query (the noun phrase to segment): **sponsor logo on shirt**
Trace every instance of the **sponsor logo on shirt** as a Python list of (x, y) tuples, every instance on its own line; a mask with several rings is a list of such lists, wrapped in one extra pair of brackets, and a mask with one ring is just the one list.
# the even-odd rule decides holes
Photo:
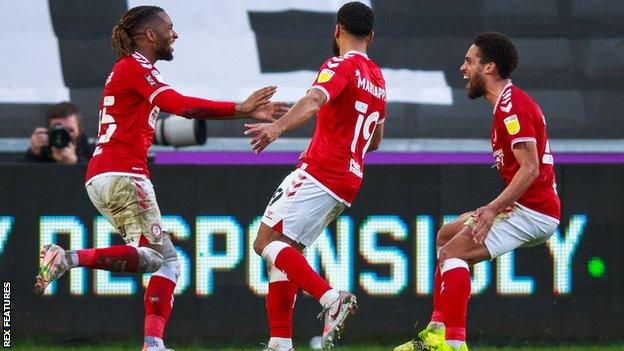
[(105, 96), (104, 99), (103, 104), (105, 107), (112, 106), (114, 105), (115, 101), (115, 97), (113, 96)]
[(148, 72), (145, 76), (146, 81), (151, 85), (149, 86), (155, 87), (157, 84), (153, 78)]
[(149, 119), (148, 121), (149, 125), (153, 128), (155, 128), (156, 121), (158, 117), (160, 110), (158, 106), (154, 106), (154, 107), (150, 113)]
[(317, 80), (318, 83), (324, 83), (329, 81), (334, 76), (335, 72), (329, 69), (323, 69), (319, 74)]
[(360, 178), (363, 178), (363, 173), (359, 164), (353, 159), (351, 159), (350, 162), (350, 166), (349, 171), (353, 173)]
[(520, 124), (516, 114), (507, 117), (503, 120), (507, 130), (510, 135), (514, 135), (518, 133), (520, 130)]

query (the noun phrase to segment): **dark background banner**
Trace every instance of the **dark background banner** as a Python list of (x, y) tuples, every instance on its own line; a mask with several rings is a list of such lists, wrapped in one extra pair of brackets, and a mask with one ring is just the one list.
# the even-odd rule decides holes
[[(548, 121), (550, 137), (561, 139), (616, 139), (624, 135), (624, 124), (620, 123), (621, 109), (618, 102), (624, 100), (624, 47), (621, 24), (624, 19), (624, 7), (617, 1), (555, 0), (531, 2), (529, 11), (525, 2), (480, 0), (460, 2), (454, 1), (372, 0), (370, 4), (376, 13), (375, 37), (368, 54), (384, 69), (440, 72), (449, 88), (453, 104), (399, 102), (391, 101), (386, 109), (394, 127), (386, 129), (386, 138), (482, 138), (490, 132), (491, 106), (483, 101), (477, 103), (466, 98), (465, 83), (459, 69), (473, 36), (482, 31), (497, 31), (507, 34), (514, 42), (519, 52), (519, 65), (512, 75), (515, 84), (526, 91), (538, 102)], [(224, 1), (218, 5), (219, 16), (213, 16), (211, 5), (200, 1), (162, 3), (172, 18), (180, 37), (172, 67), (185, 67), (179, 76), (164, 75), (171, 82), (184, 82), (193, 76), (203, 77), (194, 84), (212, 89), (217, 81), (226, 79), (236, 86), (249, 86), (251, 76), (237, 72), (255, 72), (258, 65), (261, 74), (296, 72), (302, 70), (315, 72), (331, 54), (335, 12), (319, 3), (316, 10), (256, 10), (267, 6), (266, 2), (249, 0), (241, 3)], [(93, 137), (98, 127), (98, 111), (103, 85), (116, 58), (109, 46), (111, 30), (129, 6), (127, 1), (49, 1), (47, 7), (39, 10), (49, 16), (54, 33), (47, 34), (38, 27), (46, 25), (26, 15), (22, 21), (30, 26), (7, 26), (7, 40), (14, 45), (47, 35), (45, 40), (58, 42), (58, 53), (33, 51), (30, 56), (39, 57), (57, 56), (58, 63), (46, 69), (62, 71), (62, 82), (69, 91), (69, 99), (80, 108), (86, 133)], [(28, 101), (0, 100), (0, 138), (26, 138), (42, 121), (46, 110), (54, 101), (41, 101), (25, 95)], [(240, 137), (243, 121), (213, 121), (208, 128), (208, 137)], [(47, 87), (46, 75), (35, 76), (32, 81), (23, 81), (31, 76), (25, 74), (18, 87)], [(10, 68), (27, 71), (40, 65), (39, 61), (21, 57)], [(33, 11), (28, 4), (15, 4), (19, 11), (4, 11), (0, 16), (16, 16)], [(308, 124), (288, 133), (292, 137), (308, 137), (313, 127)], [(234, 62), (221, 61), (229, 50), (245, 53)], [(400, 95), (387, 75), (389, 99)], [(253, 35), (254, 45), (250, 47), (243, 44), (244, 35)], [(419, 89), (406, 89), (401, 94), (412, 96), (422, 93)], [(219, 67), (211, 74), (206, 74), (202, 66)], [(209, 32), (202, 40), (193, 40), (195, 34)], [(197, 60), (183, 61), (190, 51)], [(186, 87), (173, 85), (183, 93)], [(20, 96), (19, 90), (9, 92)], [(218, 99), (213, 94), (205, 98)], [(161, 70), (166, 64), (157, 63)], [(307, 89), (307, 81), (300, 94)], [(236, 96), (222, 96), (230, 100)]]
[[(563, 213), (560, 230), (547, 245), (521, 250), (475, 269), (474, 293), (469, 306), (469, 334), (471, 339), (489, 342), (624, 340), (624, 251), (621, 231), (624, 226), (624, 167), (620, 165), (565, 165), (557, 168)], [(429, 319), (435, 244), (434, 235), (443, 220), (485, 204), (503, 187), (495, 171), (484, 166), (377, 166), (368, 166), (363, 188), (354, 204), (329, 229), (307, 255), (338, 286), (352, 289), (358, 296), (361, 311), (350, 321), (345, 337), (349, 340), (401, 340), (411, 334), (415, 320), (422, 326)], [(106, 275), (77, 269), (60, 279), (53, 294), (39, 298), (30, 291), (37, 267), (39, 245), (53, 239), (65, 247), (88, 247), (120, 242), (91, 205), (83, 188), (83, 167), (40, 165), (0, 165), (0, 279), (11, 282), (13, 340), (35, 336), (50, 336), (54, 338), (124, 339), (141, 336), (143, 312), (140, 278), (121, 274)], [(173, 233), (183, 266), (181, 287), (167, 333), (170, 338), (213, 340), (263, 340), (268, 334), (264, 307), (262, 266), (250, 248), (250, 235), (255, 235), (254, 224), (277, 186), (292, 167), (245, 167), (153, 166), (153, 181), (165, 224)], [(295, 339), (304, 340), (320, 333), (321, 323), (314, 318), (321, 308), (313, 299), (300, 292), (295, 311)]]

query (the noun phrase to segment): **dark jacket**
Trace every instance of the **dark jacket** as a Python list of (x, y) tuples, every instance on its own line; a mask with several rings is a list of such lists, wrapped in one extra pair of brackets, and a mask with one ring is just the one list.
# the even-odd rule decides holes
[[(84, 163), (88, 162), (91, 157), (93, 153), (95, 148), (95, 144), (89, 142), (88, 137), (81, 133), (76, 142), (76, 151), (78, 158), (78, 163)], [(24, 156), (22, 160), (25, 162), (56, 162), (52, 157), (51, 149), (47, 148), (43, 148), (40, 156), (34, 155), (29, 147)]]

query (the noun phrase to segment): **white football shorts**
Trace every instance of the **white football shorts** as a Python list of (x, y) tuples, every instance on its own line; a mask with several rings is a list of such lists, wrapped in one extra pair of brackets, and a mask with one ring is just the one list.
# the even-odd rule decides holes
[(86, 190), (91, 201), (98, 211), (107, 218), (107, 219), (120, 234), (127, 245), (139, 246), (142, 234), (150, 244), (162, 245), (162, 231), (161, 214), (157, 204), (153, 186), (150, 180), (146, 178), (118, 175), (106, 175), (95, 178), (86, 184)]
[(502, 219), (494, 224), (486, 238), (484, 243), (492, 259), (511, 251), (519, 247), (530, 247), (542, 244), (548, 240), (556, 230), (559, 223), (556, 219), (543, 214), (518, 204), (515, 204), (514, 208), (509, 212), (507, 217)]
[(337, 218), (347, 206), (340, 202), (322, 188), (304, 171), (296, 169), (283, 180), (269, 202), (262, 219), (263, 223), (298, 243), (308, 246), (314, 242), (326, 226)]

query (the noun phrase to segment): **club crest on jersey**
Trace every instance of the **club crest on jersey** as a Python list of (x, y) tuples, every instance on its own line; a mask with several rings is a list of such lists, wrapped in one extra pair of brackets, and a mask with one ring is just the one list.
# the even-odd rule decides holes
[(162, 233), (162, 229), (160, 225), (158, 223), (154, 223), (150, 225), (150, 231), (155, 238), (157, 238), (161, 237)]
[(323, 69), (319, 74), (317, 80), (318, 83), (323, 83), (327, 82), (332, 79), (333, 75), (334, 77), (335, 72), (329, 69)]
[(520, 130), (520, 124), (517, 115), (516, 116), (515, 114), (508, 117), (507, 117), (503, 120), (507, 130), (510, 135), (514, 135), (518, 133)]
[(150, 74), (145, 74), (145, 76), (146, 81), (151, 85), (149, 86), (155, 87), (157, 84)]

